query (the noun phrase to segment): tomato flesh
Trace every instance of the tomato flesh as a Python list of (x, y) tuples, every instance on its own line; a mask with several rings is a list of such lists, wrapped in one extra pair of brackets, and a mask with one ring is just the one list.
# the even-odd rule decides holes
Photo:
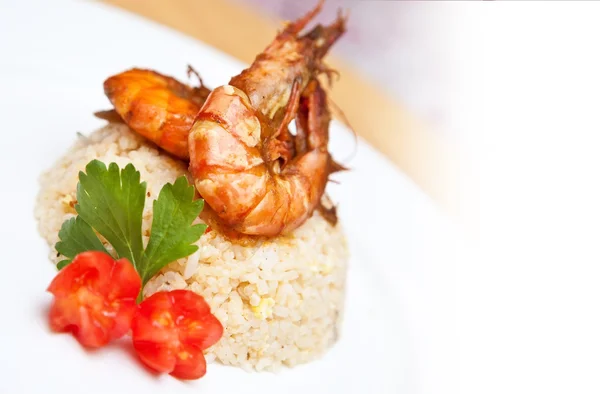
[(133, 345), (141, 360), (147, 365), (157, 371), (168, 373), (182, 379), (198, 379), (206, 374), (206, 364), (203, 351), (217, 342), (223, 334), (223, 328), (221, 324), (211, 312), (209, 306), (201, 296), (193, 292), (185, 290), (176, 290), (168, 292), (159, 292), (146, 299), (138, 306), (138, 310), (132, 322), (132, 329)]
[(78, 254), (72, 262), (61, 270), (48, 287), (48, 291), (54, 295), (54, 300), (50, 309), (49, 319), (51, 329), (58, 332), (71, 332), (83, 346), (94, 348), (101, 347), (111, 340), (121, 337), (129, 331), (132, 319), (136, 311), (136, 298), (141, 289), (141, 279), (130, 262), (126, 259), (115, 260), (110, 256), (102, 252), (92, 251)]

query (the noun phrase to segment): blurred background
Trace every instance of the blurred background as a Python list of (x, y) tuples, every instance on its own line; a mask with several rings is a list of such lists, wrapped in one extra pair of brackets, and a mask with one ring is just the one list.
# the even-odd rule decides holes
[[(338, 45), (334, 46), (332, 52), (353, 67), (372, 83), (395, 99), (439, 132), (444, 132), (448, 117), (446, 102), (450, 84), (449, 71), (444, 62), (448, 48), (439, 44), (447, 31), (440, 31), (442, 20), (439, 13), (432, 12), (432, 4), (425, 2), (329, 0), (325, 3), (323, 12), (316, 19), (323, 24), (333, 21), (339, 9), (349, 13), (348, 31)], [(250, 7), (274, 20), (293, 20), (304, 13), (312, 2), (293, 0), (230, 0), (245, 6)]]

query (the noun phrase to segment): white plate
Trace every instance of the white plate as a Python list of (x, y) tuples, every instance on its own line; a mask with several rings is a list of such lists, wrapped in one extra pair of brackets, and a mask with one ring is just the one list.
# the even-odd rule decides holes
[[(2, 250), (0, 336), (0, 393), (169, 393), (195, 391), (210, 393), (345, 393), (395, 393), (440, 392), (454, 381), (453, 338), (453, 274), (451, 262), (438, 257), (449, 254), (451, 233), (431, 202), (410, 180), (361, 139), (356, 154), (348, 164), (353, 170), (336, 178), (342, 183), (330, 187), (349, 239), (352, 256), (347, 289), (346, 316), (340, 341), (319, 361), (277, 373), (248, 373), (236, 368), (212, 364), (205, 379), (184, 383), (168, 376), (154, 377), (141, 368), (134, 356), (114, 347), (86, 353), (71, 336), (50, 334), (45, 314), (51, 297), (45, 291), (56, 270), (46, 260), (48, 248), (37, 233), (33, 212), (38, 175), (55, 161), (74, 140), (76, 132), (87, 133), (104, 123), (92, 117), (92, 112), (110, 107), (101, 87), (105, 77), (133, 66), (152, 68), (185, 80), (186, 64), (194, 64), (210, 87), (224, 83), (245, 65), (201, 43), (140, 18), (97, 3), (41, 2), (3, 3), (0, 8), (0, 100), (2, 151), (0, 155), (2, 223), (0, 227)], [(347, 157), (354, 149), (352, 134), (335, 123), (332, 132), (332, 148), (337, 157)]]

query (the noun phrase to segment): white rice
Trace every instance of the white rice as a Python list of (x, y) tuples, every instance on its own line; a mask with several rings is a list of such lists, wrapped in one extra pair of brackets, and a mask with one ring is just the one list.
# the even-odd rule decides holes
[[(333, 227), (317, 213), (291, 235), (259, 240), (252, 246), (243, 246), (230, 241), (214, 230), (202, 236), (197, 244), (200, 249), (193, 255), (170, 264), (146, 285), (143, 292), (146, 297), (160, 290), (189, 289), (203, 296), (225, 328), (224, 336), (218, 343), (207, 351), (207, 359), (255, 370), (274, 370), (283, 365), (291, 366), (317, 358), (337, 340), (343, 311), (344, 291), (348, 254), (345, 239), (340, 225)], [(60, 227), (65, 220), (75, 215), (74, 207), (78, 173), (94, 158), (106, 163), (115, 162), (122, 167), (131, 162), (139, 170), (148, 190), (143, 223), (145, 243), (149, 234), (152, 217), (151, 207), (162, 186), (187, 172), (185, 164), (166, 155), (121, 124), (111, 124), (85, 137), (80, 137), (76, 144), (48, 171), (40, 177), (41, 188), (35, 212), (41, 234), (51, 247), (50, 258), (55, 263), (61, 259), (54, 249)]]

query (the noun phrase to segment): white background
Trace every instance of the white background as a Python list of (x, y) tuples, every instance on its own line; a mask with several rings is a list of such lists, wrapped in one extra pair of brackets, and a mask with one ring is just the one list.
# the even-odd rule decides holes
[(491, 3), (463, 4), (455, 49), (457, 97), (453, 107), (455, 129), (462, 134), (468, 156), (465, 162), (464, 198), (471, 205), (470, 216), (477, 229), (480, 255), (459, 265), (457, 308), (458, 331), (461, 337), (461, 393), (600, 393), (600, 53), (597, 47), (600, 34), (600, 4), (593, 2), (523, 2)]

